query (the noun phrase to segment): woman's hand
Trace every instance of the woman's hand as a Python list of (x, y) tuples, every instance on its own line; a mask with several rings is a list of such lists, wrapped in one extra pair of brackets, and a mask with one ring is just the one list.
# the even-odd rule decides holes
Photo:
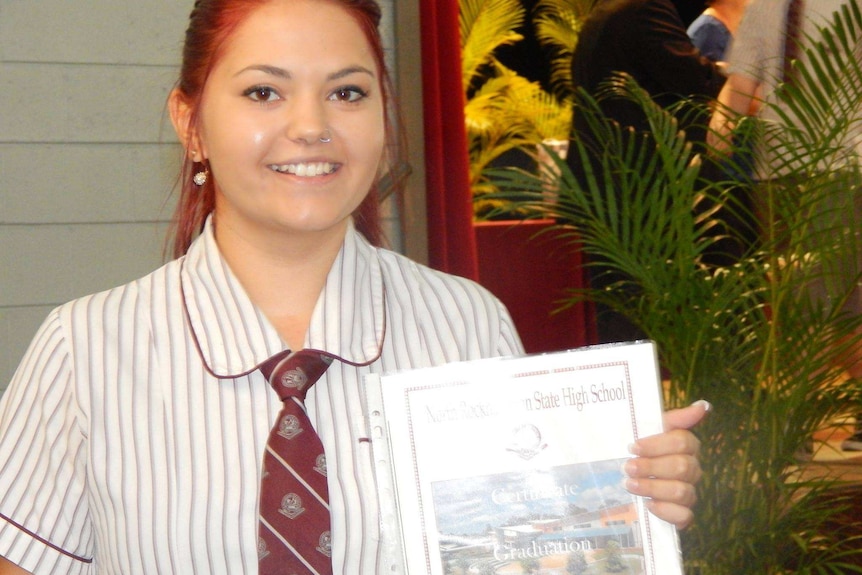
[(700, 442), (689, 429), (698, 423), (712, 407), (708, 402), (701, 400), (688, 407), (669, 411), (664, 414), (665, 432), (638, 440), (630, 449), (634, 457), (623, 466), (627, 475), (626, 486), (631, 493), (649, 498), (647, 506), (652, 513), (682, 529), (690, 525), (694, 517), (691, 509), (697, 500), (695, 485), (701, 478), (702, 473), (698, 458)]

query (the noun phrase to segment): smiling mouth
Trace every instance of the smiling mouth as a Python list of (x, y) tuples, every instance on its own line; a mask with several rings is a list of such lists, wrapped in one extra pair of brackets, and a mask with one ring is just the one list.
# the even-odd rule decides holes
[(286, 173), (302, 177), (313, 177), (332, 174), (337, 171), (339, 165), (327, 162), (314, 162), (312, 163), (295, 163), (279, 165), (270, 165), (271, 170), (281, 173)]

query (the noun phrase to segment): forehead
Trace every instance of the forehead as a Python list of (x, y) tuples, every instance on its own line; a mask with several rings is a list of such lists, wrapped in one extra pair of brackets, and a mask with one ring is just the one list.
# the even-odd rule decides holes
[(264, 63), (278, 65), (283, 62), (301, 63), (325, 68), (328, 62), (341, 67), (347, 59), (373, 69), (377, 66), (373, 50), (362, 28), (352, 14), (335, 0), (271, 0), (252, 10), (227, 39), (220, 58), (235, 63)]

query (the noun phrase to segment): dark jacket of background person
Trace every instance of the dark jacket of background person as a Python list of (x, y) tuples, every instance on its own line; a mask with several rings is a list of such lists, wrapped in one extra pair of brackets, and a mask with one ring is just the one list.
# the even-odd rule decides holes
[[(711, 99), (717, 96), (724, 82), (724, 77), (715, 64), (703, 56), (692, 43), (676, 8), (670, 0), (599, 0), (583, 25), (572, 61), (572, 76), (575, 87), (582, 87), (593, 95), (600, 84), (613, 72), (627, 72), (661, 105), (670, 105), (683, 96), (695, 95)], [(609, 117), (638, 129), (645, 129), (643, 116), (633, 106), (610, 100), (603, 107)]]
[[(717, 96), (725, 80), (716, 64), (703, 56), (691, 42), (679, 13), (671, 0), (599, 0), (584, 23), (572, 61), (572, 75), (575, 88), (583, 88), (594, 97), (601, 84), (614, 72), (628, 72), (661, 106), (668, 106), (689, 95), (709, 100)], [(627, 341), (640, 338), (644, 335), (625, 318), (596, 305), (599, 342)], [(601, 107), (607, 116), (625, 126), (630, 126), (644, 132), (647, 128), (645, 116), (634, 104), (613, 98), (603, 100)], [(590, 268), (590, 283), (593, 288), (604, 287), (621, 278), (615, 274), (601, 275), (598, 268)], [(586, 124), (576, 108), (574, 112), (573, 137), (591, 140)], [(705, 141), (705, 131), (688, 126), (688, 136), (697, 142)], [(569, 153), (570, 168), (576, 176), (582, 172), (578, 155)], [(705, 124), (708, 118), (702, 118), (701, 124)]]

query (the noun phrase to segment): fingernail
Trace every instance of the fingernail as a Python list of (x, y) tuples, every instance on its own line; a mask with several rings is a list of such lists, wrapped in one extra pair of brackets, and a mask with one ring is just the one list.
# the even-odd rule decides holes
[(637, 466), (630, 460), (628, 460), (622, 464), (621, 470), (624, 475), (629, 478), (636, 474)]
[(712, 411), (712, 404), (708, 401), (704, 399), (701, 399), (696, 401), (691, 405), (698, 405), (703, 407), (704, 411), (708, 413), (708, 412)]
[(641, 485), (637, 479), (627, 478), (624, 481), (624, 488), (629, 491), (637, 491)]
[(641, 450), (640, 446), (636, 443), (630, 443), (627, 448), (629, 453), (633, 455), (638, 456), (640, 455)]

